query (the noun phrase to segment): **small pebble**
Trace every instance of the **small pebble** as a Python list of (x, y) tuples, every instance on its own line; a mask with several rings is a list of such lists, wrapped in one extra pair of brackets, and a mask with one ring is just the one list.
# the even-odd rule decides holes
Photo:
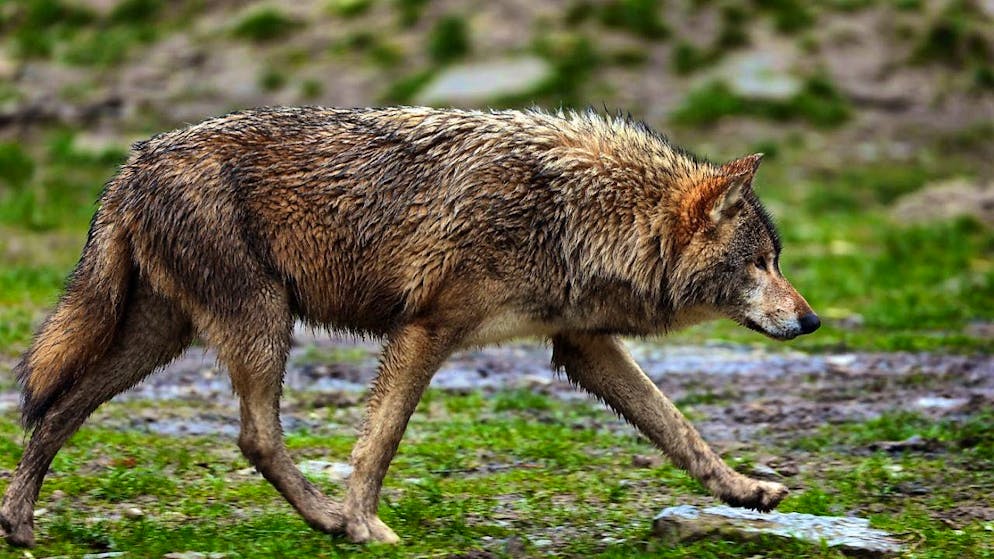
[(128, 519), (133, 520), (141, 519), (145, 516), (144, 512), (140, 508), (134, 507), (126, 507), (123, 512), (123, 516)]
[(654, 468), (660, 466), (662, 462), (662, 458), (660, 456), (652, 455), (644, 455), (636, 454), (632, 456), (632, 466), (639, 468)]

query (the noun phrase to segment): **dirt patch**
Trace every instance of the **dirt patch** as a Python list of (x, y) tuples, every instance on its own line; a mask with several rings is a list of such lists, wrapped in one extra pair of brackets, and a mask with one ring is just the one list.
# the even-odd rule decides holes
[(966, 216), (971, 217), (989, 227), (994, 228), (994, 182), (981, 183), (962, 178), (958, 178), (928, 185), (920, 190), (900, 198), (895, 204), (891, 214), (900, 222), (921, 222), (934, 221)]

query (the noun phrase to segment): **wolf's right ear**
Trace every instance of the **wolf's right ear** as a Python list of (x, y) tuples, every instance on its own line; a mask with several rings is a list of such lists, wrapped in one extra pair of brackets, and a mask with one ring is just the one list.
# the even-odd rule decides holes
[(714, 201), (710, 211), (710, 217), (713, 223), (717, 223), (730, 217), (734, 216), (741, 207), (743, 199), (743, 193), (747, 187), (751, 184), (752, 174), (739, 173), (731, 176), (722, 177), (722, 189)]
[(728, 162), (721, 167), (722, 175), (720, 179), (720, 189), (718, 194), (714, 199), (710, 214), (712, 222), (716, 223), (735, 214), (741, 206), (744, 191), (750, 187), (757, 169), (764, 154), (758, 153)]

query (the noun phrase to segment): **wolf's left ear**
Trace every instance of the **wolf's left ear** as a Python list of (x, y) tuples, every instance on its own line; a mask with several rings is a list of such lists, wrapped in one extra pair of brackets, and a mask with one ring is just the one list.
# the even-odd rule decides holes
[(744, 191), (750, 187), (763, 155), (759, 153), (740, 158), (727, 163), (721, 166), (723, 187), (722, 192), (715, 201), (710, 213), (711, 220), (716, 223), (724, 218), (734, 215), (740, 205)]

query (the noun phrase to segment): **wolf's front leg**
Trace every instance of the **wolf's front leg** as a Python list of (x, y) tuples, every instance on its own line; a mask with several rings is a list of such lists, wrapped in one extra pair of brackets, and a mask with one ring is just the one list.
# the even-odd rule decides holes
[(411, 324), (391, 336), (384, 349), (378, 375), (372, 387), (368, 403), (365, 425), (351, 456), (353, 471), (349, 479), (344, 509), (347, 535), (355, 542), (376, 541), (394, 543), (400, 539), (377, 515), (377, 506), (382, 482), (412, 414), (435, 372), (452, 350), (456, 341), (449, 333)]
[(764, 511), (772, 510), (788, 493), (787, 488), (777, 483), (753, 480), (729, 468), (707, 444), (682, 414), (642, 371), (618, 338), (612, 336), (575, 333), (557, 336), (554, 340), (553, 364), (564, 368), (569, 378), (604, 401), (633, 424), (667, 455), (678, 466), (686, 470), (717, 496), (729, 504)]

